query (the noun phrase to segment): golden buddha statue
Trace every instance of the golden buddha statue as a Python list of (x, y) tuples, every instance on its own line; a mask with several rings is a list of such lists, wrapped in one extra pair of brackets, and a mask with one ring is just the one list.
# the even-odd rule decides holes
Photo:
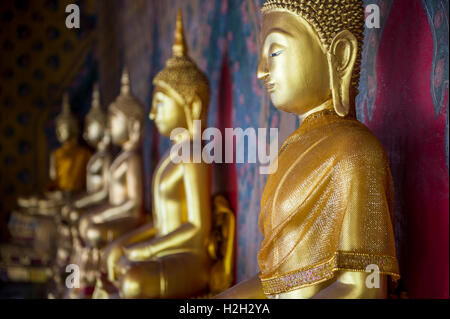
[(57, 116), (55, 121), (56, 131), (56, 136), (61, 146), (51, 153), (49, 163), (49, 182), (46, 188), (40, 194), (27, 197), (21, 196), (18, 199), (18, 207), (27, 210), (33, 214), (53, 215), (55, 204), (61, 204), (68, 194), (73, 194), (83, 190), (86, 184), (86, 166), (92, 154), (88, 149), (78, 143), (78, 139), (79, 129), (77, 121), (70, 108), (69, 97), (66, 92), (63, 96), (61, 113)]
[(86, 287), (94, 283), (97, 275), (99, 258), (105, 245), (118, 237), (142, 224), (143, 220), (143, 199), (142, 164), (140, 147), (144, 116), (143, 105), (131, 94), (128, 71), (124, 70), (121, 80), (121, 91), (119, 96), (109, 107), (109, 113), (108, 117), (110, 134), (112, 142), (121, 147), (121, 151), (111, 164), (107, 176), (108, 195), (107, 200), (98, 205), (86, 207), (79, 218), (77, 238), (74, 238), (74, 252), (72, 261), (80, 266), (81, 276)]
[[(160, 161), (153, 178), (153, 223), (149, 223), (121, 237), (109, 245), (104, 260), (108, 278), (119, 290), (121, 298), (181, 298), (197, 296), (210, 292), (216, 293), (230, 287), (233, 279), (233, 266), (234, 216), (224, 197), (216, 196), (213, 201), (213, 215), (211, 204), (211, 166), (204, 162), (196, 163), (190, 160), (175, 164), (167, 153)], [(154, 79), (155, 88), (150, 116), (163, 136), (171, 137), (174, 145), (192, 145), (195, 133), (201, 135), (201, 130), (195, 123), (206, 123), (210, 92), (208, 78), (198, 68), (188, 55), (188, 49), (185, 42), (181, 12), (180, 10), (177, 17), (173, 55), (167, 62), (165, 67)], [(98, 280), (94, 298), (108, 298), (104, 282)], [(187, 134), (174, 134), (176, 129)]]
[(65, 273), (65, 267), (69, 262), (73, 244), (72, 238), (76, 238), (78, 234), (77, 229), (78, 221), (80, 214), (84, 212), (86, 208), (99, 204), (107, 198), (108, 194), (108, 175), (111, 159), (111, 155), (109, 151), (110, 138), (107, 128), (107, 117), (100, 104), (100, 95), (98, 85), (95, 85), (92, 98), (91, 108), (85, 119), (85, 129), (83, 136), (87, 143), (97, 151), (90, 159), (86, 168), (86, 187), (85, 191), (72, 197), (61, 210), (61, 215), (57, 222), (58, 234), (58, 240), (56, 260), (53, 267), (55, 284), (59, 287), (62, 283), (62, 279)]
[[(315, 1), (293, 0), (267, 0), (262, 8), (263, 16), (261, 38), (263, 42), (257, 77), (263, 81), (273, 103), (278, 109), (299, 115), (301, 126), (288, 137), (280, 149), (277, 160), (278, 168), (268, 179), (262, 196), (259, 222), (264, 238), (258, 256), (260, 274), (235, 286), (217, 297), (228, 298), (386, 298), (388, 279), (399, 277), (392, 222), (394, 217), (393, 184), (386, 152), (374, 135), (355, 118), (355, 97), (357, 92), (364, 23), (363, 4), (361, 0), (323, 0)], [(373, 266), (379, 273), (367, 272)]]
[(63, 109), (61, 113), (56, 119), (56, 133), (58, 141), (62, 144), (61, 147), (54, 151), (50, 158), (50, 181), (49, 190), (58, 190), (66, 192), (76, 192), (81, 191), (85, 188), (86, 182), (86, 167), (92, 153), (84, 147), (78, 144), (78, 136), (79, 130), (76, 118), (71, 114), (68, 95), (64, 93), (63, 100)]
[[(2, 259), (12, 270), (10, 280), (18, 279), (27, 281), (37, 277), (39, 282), (45, 280), (49, 271), (48, 266), (54, 257), (56, 232), (55, 227), (56, 218), (64, 201), (71, 195), (83, 189), (85, 185), (86, 166), (91, 154), (89, 150), (77, 143), (78, 133), (78, 122), (71, 112), (68, 95), (64, 94), (63, 98), (62, 111), (56, 118), (56, 133), (58, 140), (62, 145), (50, 155), (50, 181), (47, 187), (39, 194), (27, 197), (18, 197), (18, 210), (13, 211), (10, 218), (9, 226), (12, 237), (11, 244), (2, 245), (1, 249)], [(18, 264), (13, 260), (20, 260)]]
[(85, 129), (83, 136), (87, 143), (95, 149), (96, 151), (88, 163), (86, 170), (86, 192), (75, 198), (71, 204), (71, 209), (65, 209), (65, 212), (70, 214), (69, 218), (73, 220), (78, 220), (77, 211), (100, 202), (108, 197), (108, 175), (111, 158), (111, 153), (109, 152), (110, 138), (107, 126), (107, 117), (100, 104), (100, 94), (97, 84), (94, 89), (91, 108), (85, 119)]
[(87, 143), (96, 150), (96, 153), (92, 156), (87, 164), (86, 171), (86, 187), (85, 191), (71, 198), (70, 202), (65, 205), (62, 210), (62, 220), (74, 223), (78, 222), (79, 215), (85, 208), (99, 203), (107, 198), (108, 194), (108, 176), (111, 159), (111, 153), (109, 152), (110, 138), (107, 126), (107, 118), (105, 113), (102, 109), (100, 103), (100, 94), (98, 89), (98, 85), (95, 85), (92, 98), (91, 108), (85, 119), (85, 129), (83, 136)]

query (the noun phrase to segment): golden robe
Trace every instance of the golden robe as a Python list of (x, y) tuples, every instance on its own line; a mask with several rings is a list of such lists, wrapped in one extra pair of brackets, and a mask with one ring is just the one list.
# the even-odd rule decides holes
[(81, 191), (85, 189), (86, 179), (86, 171), (88, 162), (92, 154), (88, 149), (78, 144), (74, 141), (69, 141), (65, 143), (53, 153), (53, 162), (55, 175), (51, 185), (59, 190), (66, 191)]
[(388, 274), (398, 279), (399, 273), (395, 247), (393, 224), (394, 219), (393, 184), (386, 152), (378, 140), (363, 124), (352, 118), (342, 118), (329, 109), (311, 115), (304, 120), (302, 124), (283, 144), (278, 155), (278, 168), (275, 173), (269, 176), (262, 196), (259, 225), (264, 237), (258, 257), (264, 294), (269, 295), (283, 293), (318, 283), (333, 278), (337, 270), (366, 271), (366, 265), (373, 264), (378, 266), (381, 274)]

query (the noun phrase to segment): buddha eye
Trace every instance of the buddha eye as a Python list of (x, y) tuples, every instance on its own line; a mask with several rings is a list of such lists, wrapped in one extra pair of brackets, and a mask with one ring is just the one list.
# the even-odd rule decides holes
[(283, 52), (283, 50), (279, 50), (270, 54), (270, 57), (275, 57), (279, 55)]

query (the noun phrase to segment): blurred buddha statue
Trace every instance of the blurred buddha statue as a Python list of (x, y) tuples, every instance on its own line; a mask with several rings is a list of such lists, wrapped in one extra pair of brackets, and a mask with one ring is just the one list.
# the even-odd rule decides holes
[(109, 149), (110, 141), (110, 137), (107, 126), (107, 117), (100, 104), (100, 95), (97, 84), (94, 89), (91, 108), (85, 119), (85, 129), (83, 136), (87, 143), (97, 151), (91, 158), (87, 165), (86, 172), (86, 187), (85, 192), (74, 198), (70, 204), (63, 209), (63, 213), (64, 217), (75, 221), (78, 220), (80, 210), (98, 203), (106, 199), (108, 195), (108, 175), (111, 158), (111, 154)]
[[(111, 137), (113, 143), (120, 146), (121, 150), (119, 154), (110, 165), (106, 180), (108, 189), (107, 200), (98, 205), (85, 207), (79, 219), (77, 236), (74, 240), (74, 251), (72, 261), (80, 266), (83, 273), (81, 275), (86, 288), (95, 281), (100, 255), (104, 246), (121, 235), (141, 225), (143, 221), (143, 190), (142, 177), (141, 140), (144, 117), (143, 105), (131, 94), (128, 71), (124, 70), (121, 80), (121, 91), (117, 99), (110, 105), (108, 118)], [(92, 178), (91, 187), (99, 187)]]
[[(149, 223), (121, 237), (109, 245), (104, 259), (108, 278), (118, 289), (121, 298), (180, 298), (198, 296), (213, 291), (217, 292), (226, 289), (232, 284), (233, 276), (232, 268), (234, 233), (234, 216), (224, 197), (215, 197), (212, 215), (211, 198), (211, 166), (204, 162), (195, 162), (189, 159), (176, 164), (168, 152), (160, 161), (154, 174), (152, 191), (153, 199), (153, 223)], [(150, 116), (163, 136), (171, 137), (173, 147), (184, 145), (192, 148), (194, 135), (201, 136), (201, 127), (205, 127), (210, 96), (209, 83), (206, 76), (189, 57), (183, 31), (182, 17), (180, 10), (177, 17), (173, 55), (167, 62), (165, 67), (154, 79), (155, 88)], [(108, 298), (104, 282), (98, 280), (94, 298)], [(203, 123), (203, 126), (194, 125), (194, 121)]]
[[(22, 280), (28, 281), (32, 277), (37, 277), (41, 282), (46, 276), (47, 270), (43, 271), (44, 275), (40, 274), (40, 269), (47, 267), (54, 257), (56, 232), (55, 220), (65, 200), (85, 188), (86, 167), (91, 155), (88, 149), (78, 144), (78, 127), (77, 120), (71, 112), (68, 95), (64, 94), (63, 98), (62, 111), (56, 118), (56, 134), (61, 146), (50, 155), (50, 181), (47, 187), (38, 194), (27, 197), (23, 196), (18, 198), (18, 209), (12, 212), (9, 223), (9, 228), (12, 238), (11, 245), (2, 246), (2, 256), (2, 260), (10, 263), (17, 264), (14, 260), (18, 261), (19, 267), (23, 266), (28, 268), (17, 268), (10, 277), (20, 276)], [(8, 258), (3, 254), (6, 249)], [(39, 275), (29, 275), (33, 273)]]
[(73, 243), (72, 238), (77, 237), (77, 224), (79, 216), (83, 213), (86, 208), (96, 205), (107, 199), (108, 193), (108, 175), (111, 158), (111, 154), (109, 149), (110, 139), (107, 127), (107, 117), (100, 104), (100, 94), (98, 89), (98, 85), (95, 85), (92, 98), (91, 108), (85, 119), (85, 129), (83, 136), (86, 142), (97, 151), (90, 159), (86, 168), (86, 187), (85, 191), (73, 197), (61, 210), (61, 217), (58, 222), (58, 243), (57, 256), (54, 269), (55, 274), (54, 278), (58, 284), (61, 278), (60, 274), (65, 272), (65, 268), (69, 261)]
[(61, 113), (57, 116), (55, 121), (56, 131), (56, 136), (61, 146), (51, 153), (49, 164), (49, 182), (46, 188), (39, 194), (27, 197), (22, 196), (18, 198), (18, 208), (30, 209), (34, 213), (47, 215), (49, 211), (53, 212), (52, 208), (54, 203), (61, 203), (65, 195), (72, 194), (82, 191), (85, 187), (86, 183), (86, 166), (92, 154), (88, 149), (78, 143), (78, 139), (79, 129), (77, 120), (71, 112), (69, 101), (69, 97), (66, 92), (63, 96), (62, 109)]
[(218, 298), (387, 298), (388, 279), (397, 279), (399, 275), (395, 246), (393, 226), (394, 217), (393, 186), (387, 154), (375, 136), (355, 118), (355, 98), (358, 86), (364, 23), (363, 0), (267, 0), (262, 8), (263, 16), (261, 35), (262, 49), (257, 75), (263, 81), (275, 107), (300, 116), (301, 125), (284, 143), (279, 151), (276, 171), (269, 176), (262, 196), (259, 222), (264, 238), (258, 256), (260, 274), (229, 289)]
[(79, 130), (76, 118), (71, 114), (68, 95), (66, 93), (63, 98), (63, 108), (62, 112), (56, 119), (56, 133), (58, 141), (61, 143), (61, 147), (55, 150), (50, 157), (50, 180), (49, 190), (60, 190), (66, 192), (77, 192), (85, 190), (86, 180), (86, 166), (92, 154), (88, 149), (78, 144), (78, 138)]

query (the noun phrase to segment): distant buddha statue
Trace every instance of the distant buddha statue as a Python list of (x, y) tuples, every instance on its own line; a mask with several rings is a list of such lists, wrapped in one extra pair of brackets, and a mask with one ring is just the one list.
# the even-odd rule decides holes
[(50, 173), (51, 187), (57, 190), (73, 192), (81, 191), (85, 188), (86, 178), (86, 165), (90, 158), (91, 154), (86, 148), (78, 144), (78, 135), (79, 131), (77, 122), (70, 110), (68, 95), (65, 93), (63, 100), (63, 108), (62, 112), (56, 119), (56, 134), (59, 142), (62, 144), (60, 148), (56, 149), (51, 156), (50, 161)]
[(72, 259), (82, 264), (82, 276), (86, 287), (95, 282), (100, 255), (107, 244), (123, 234), (135, 228), (143, 222), (143, 196), (141, 146), (141, 142), (144, 114), (143, 105), (131, 94), (128, 71), (124, 70), (121, 80), (121, 92), (117, 99), (110, 105), (108, 119), (112, 143), (120, 146), (121, 151), (109, 167), (107, 175), (107, 199), (99, 205), (89, 206), (84, 209), (79, 218), (77, 236), (74, 240), (75, 251), (72, 255)]
[[(261, 36), (262, 42), (261, 59), (258, 66), (258, 78), (263, 81), (275, 108), (298, 115), (301, 121), (300, 127), (289, 136), (279, 151), (277, 162), (279, 168), (268, 178), (261, 200), (260, 229), (264, 237), (258, 256), (260, 274), (230, 289), (217, 297), (227, 298), (385, 298), (387, 294), (388, 278), (398, 279), (399, 275), (395, 246), (393, 226), (394, 217), (393, 184), (386, 151), (369, 129), (355, 119), (355, 98), (358, 86), (364, 23), (363, 1), (359, 0), (267, 0), (262, 8), (263, 16)], [(379, 285), (375, 288), (365, 284), (374, 270), (379, 270)]]
[(108, 174), (111, 161), (111, 154), (109, 150), (110, 140), (109, 134), (107, 128), (107, 117), (100, 104), (100, 94), (98, 89), (98, 85), (95, 85), (92, 98), (91, 108), (85, 119), (85, 130), (83, 136), (86, 142), (97, 151), (90, 159), (86, 168), (86, 187), (84, 191), (70, 198), (61, 211), (61, 217), (58, 221), (58, 243), (57, 254), (54, 269), (55, 274), (54, 278), (57, 284), (62, 284), (61, 279), (61, 274), (65, 274), (65, 269), (69, 261), (72, 250), (73, 243), (72, 238), (77, 237), (78, 233), (77, 228), (79, 216), (89, 207), (96, 205), (107, 199), (108, 193)]
[[(78, 135), (79, 131), (77, 120), (71, 112), (68, 95), (64, 93), (61, 113), (56, 118), (56, 136), (61, 145), (50, 156), (50, 167), (49, 171), (50, 181), (45, 189), (35, 195), (27, 197), (18, 197), (18, 209), (12, 212), (9, 225), (13, 245), (2, 246), (1, 251), (7, 251), (8, 256), (7, 261), (18, 260), (20, 265), (26, 267), (21, 269), (21, 274), (33, 282), (33, 273), (41, 273), (38, 280), (45, 280), (48, 273), (46, 269), (54, 257), (56, 232), (55, 219), (58, 215), (61, 207), (65, 200), (84, 189), (86, 180), (86, 167), (91, 155), (90, 151), (78, 143)], [(31, 267), (32, 261), (37, 267)]]
[[(229, 287), (233, 282), (234, 216), (225, 198), (217, 195), (212, 202), (211, 189), (211, 166), (204, 162), (196, 163), (191, 161), (174, 163), (168, 152), (160, 161), (153, 178), (153, 223), (149, 223), (119, 238), (108, 246), (105, 258), (105, 266), (109, 280), (118, 288), (120, 297), (125, 298), (183, 298), (203, 295), (212, 292), (216, 293)], [(171, 137), (174, 146), (185, 143), (191, 146), (194, 135), (201, 134), (194, 122), (199, 120), (205, 128), (210, 95), (209, 82), (206, 76), (189, 57), (184, 37), (181, 11), (177, 17), (173, 55), (167, 62), (165, 68), (152, 80), (155, 86), (150, 116), (163, 136)], [(104, 283), (98, 282), (94, 296), (98, 298), (108, 298)], [(176, 129), (187, 134), (170, 135)]]
[(69, 97), (66, 92), (63, 96), (62, 109), (61, 113), (57, 116), (55, 122), (56, 136), (61, 146), (51, 153), (49, 163), (49, 182), (46, 188), (41, 191), (42, 194), (29, 197), (18, 197), (18, 206), (25, 208), (31, 207), (42, 208), (44, 214), (46, 214), (45, 209), (50, 206), (55, 202), (61, 202), (63, 194), (73, 194), (81, 191), (85, 188), (86, 182), (86, 166), (92, 154), (87, 148), (78, 143), (79, 128), (77, 120), (70, 110)]
[(86, 175), (86, 187), (85, 192), (73, 200), (71, 204), (72, 210), (68, 209), (66, 210), (71, 216), (67, 217), (77, 221), (77, 211), (100, 202), (108, 197), (108, 174), (111, 161), (111, 153), (109, 149), (110, 143), (110, 135), (107, 126), (107, 116), (100, 106), (100, 95), (97, 84), (94, 89), (91, 108), (85, 119), (85, 131), (83, 136), (87, 143), (95, 149), (96, 151), (88, 163)]

